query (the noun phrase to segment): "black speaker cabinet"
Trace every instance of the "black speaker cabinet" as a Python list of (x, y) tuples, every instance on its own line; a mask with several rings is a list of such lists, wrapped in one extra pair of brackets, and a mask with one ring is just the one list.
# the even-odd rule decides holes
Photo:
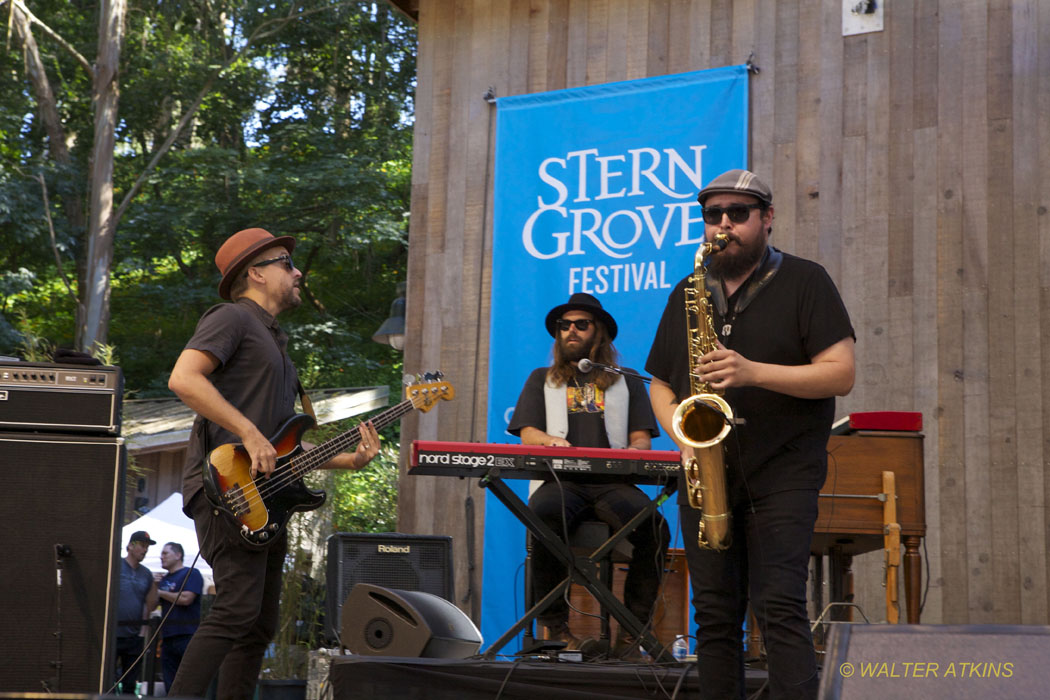
[(481, 634), (471, 620), (454, 604), (438, 596), (423, 592), (389, 589), (369, 584), (357, 584), (352, 590), (343, 607), (341, 625), (343, 646), (353, 654), (377, 656), (445, 658), (460, 659), (475, 655), (482, 644)]
[(392, 533), (335, 533), (327, 539), (326, 633), (331, 640), (338, 640), (341, 609), (354, 586), (365, 583), (402, 590), (427, 592), (450, 601), (454, 601), (451, 537)]
[(0, 692), (104, 693), (111, 683), (121, 552), (120, 534), (123, 516), (125, 451), (122, 438), (33, 434), (0, 433), (0, 480), (1, 516), (7, 523), (3, 549), (7, 563), (0, 581)]
[(1045, 698), (1050, 684), (1050, 626), (970, 625), (966, 626), (916, 625), (834, 625), (822, 671), (819, 696), (823, 700), (884, 700), (891, 697), (954, 700), (965, 698)]

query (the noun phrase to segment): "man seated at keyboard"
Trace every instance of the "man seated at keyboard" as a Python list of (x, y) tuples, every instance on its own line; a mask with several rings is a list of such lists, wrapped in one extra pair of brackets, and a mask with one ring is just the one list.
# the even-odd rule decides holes
[[(594, 296), (576, 292), (567, 303), (555, 307), (546, 315), (546, 330), (554, 338), (552, 366), (534, 369), (525, 383), (507, 430), (528, 445), (571, 446), (647, 450), (659, 432), (644, 383), (637, 377), (606, 372), (596, 368), (584, 373), (576, 365), (583, 358), (602, 365), (617, 366), (618, 358), (612, 342), (617, 334), (617, 323)], [(571, 534), (579, 522), (600, 519), (616, 531), (649, 504), (650, 497), (621, 477), (561, 474), (558, 481), (545, 482), (529, 499), (529, 507), (558, 535)], [(624, 587), (624, 605), (644, 624), (648, 621), (657, 595), (669, 537), (667, 525), (657, 512), (651, 522), (644, 523), (627, 537), (634, 549)], [(567, 575), (564, 565), (538, 541), (532, 551), (532, 577), (534, 600), (541, 600)], [(568, 627), (568, 604), (560, 598), (537, 617), (547, 629), (549, 639), (566, 641), (568, 648), (578, 648), (579, 642)], [(622, 629), (612, 653), (619, 659), (639, 658), (638, 642)]]

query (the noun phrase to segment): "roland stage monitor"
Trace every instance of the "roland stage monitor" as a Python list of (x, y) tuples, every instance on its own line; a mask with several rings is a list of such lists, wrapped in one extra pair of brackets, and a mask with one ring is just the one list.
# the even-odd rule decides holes
[(121, 430), (121, 412), (123, 379), (120, 367), (18, 362), (0, 362), (0, 430), (55, 432), (78, 434), (119, 435)]

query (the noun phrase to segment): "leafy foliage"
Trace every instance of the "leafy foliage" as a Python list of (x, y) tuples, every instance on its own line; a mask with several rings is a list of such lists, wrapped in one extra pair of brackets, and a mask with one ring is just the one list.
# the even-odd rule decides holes
[(366, 468), (356, 472), (336, 472), (332, 496), (333, 506), (332, 518), (336, 532), (393, 532), (397, 530), (398, 460), (399, 447), (396, 443), (382, 449), (375, 459)]
[[(400, 385), (401, 355), (369, 339), (385, 318), (406, 270), (411, 151), (411, 119), (415, 74), (415, 30), (384, 2), (309, 0), (291, 5), (260, 0), (166, 0), (160, 3), (128, 0), (120, 72), (120, 96), (113, 171), (114, 201), (119, 202), (146, 177), (117, 225), (111, 272), (110, 322), (104, 352), (119, 354), (127, 392), (139, 397), (166, 396), (169, 371), (203, 311), (219, 301), (213, 256), (224, 238), (250, 225), (297, 237), (295, 263), (303, 273), (303, 306), (280, 317), (292, 340), (289, 350), (307, 387)], [(74, 347), (87, 251), (85, 219), (93, 134), (92, 78), (74, 56), (42, 31), (34, 32), (55, 101), (69, 158), (56, 158), (18, 42), (0, 48), (0, 240), (0, 353), (42, 359), (55, 347)], [(386, 430), (384, 454), (360, 474), (325, 474), (338, 529), (379, 532), (395, 528), (398, 427)], [(290, 547), (279, 642), (293, 652), (312, 645), (316, 620), (303, 611), (320, 610), (307, 576), (316, 569), (306, 558), (307, 543)], [(55, 0), (34, 0), (31, 11), (90, 63), (97, 54), (99, 5)], [(270, 672), (287, 678), (301, 671), (302, 655), (297, 652), (270, 662)], [(188, 111), (193, 117), (155, 166), (151, 163)]]
[[(379, 453), (366, 468), (356, 471), (335, 471), (323, 473), (324, 481), (316, 485), (328, 491), (330, 499), (323, 508), (332, 509), (324, 515), (331, 521), (333, 532), (396, 532), (398, 493), (397, 488), (399, 471), (398, 460), (400, 445), (400, 423), (394, 423), (380, 431), (382, 445)], [(361, 419), (355, 417), (320, 427), (310, 432), (306, 439), (317, 444), (349, 430), (358, 424)], [(391, 404), (401, 401), (401, 397), (392, 393)]]
[[(369, 339), (384, 319), (406, 266), (407, 216), (410, 185), (411, 114), (415, 67), (415, 30), (383, 2), (306, 1), (291, 22), (280, 23), (289, 6), (254, 0), (224, 0), (205, 4), (184, 0), (156, 4), (130, 0), (127, 12), (114, 176), (115, 200), (120, 201), (219, 67), (243, 49), (244, 55), (215, 80), (189, 125), (153, 170), (117, 226), (112, 274), (111, 321), (107, 340), (119, 351), (128, 389), (143, 397), (166, 394), (167, 373), (202, 312), (218, 300), (213, 255), (221, 241), (240, 228), (259, 226), (298, 238), (295, 262), (304, 274), (304, 306), (280, 319), (294, 340), (290, 351), (307, 386), (398, 385), (399, 356)], [(62, 281), (63, 272), (76, 292), (85, 257), (84, 234), (70, 208), (84, 201), (93, 120), (89, 76), (68, 53), (40, 31), (36, 35), (70, 146), (70, 164), (57, 163), (50, 152), (32, 87), (23, 74), (20, 51), (0, 49), (0, 236), (9, 244), (0, 250), (0, 269), (7, 270), (0, 287), (0, 354), (17, 354), (20, 330), (30, 331), (57, 346), (73, 346), (76, 334), (76, 300)], [(98, 6), (46, 0), (33, 3), (33, 12), (90, 60), (97, 40)], [(56, 237), (52, 245), (43, 199), (45, 186)], [(268, 30), (247, 47), (244, 40), (263, 26)]]

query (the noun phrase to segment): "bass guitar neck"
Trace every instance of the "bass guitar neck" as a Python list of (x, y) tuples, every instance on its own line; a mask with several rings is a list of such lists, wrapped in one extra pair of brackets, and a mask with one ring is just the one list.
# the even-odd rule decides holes
[[(315, 426), (315, 421), (309, 415), (297, 414), (282, 425), (270, 440), (277, 453), (276, 467), (271, 474), (251, 477), (251, 457), (241, 443), (224, 444), (211, 451), (203, 466), (204, 489), (210, 502), (234, 518), (245, 541), (256, 546), (266, 545), (280, 535), (293, 513), (314, 510), (324, 503), (326, 496), (324, 491), (308, 488), (303, 477), (328, 462), (338, 453), (355, 449), (361, 438), (359, 429), (355, 427), (306, 452), (302, 446), (302, 438), (306, 431)], [(378, 431), (396, 422), (415, 409), (426, 412), (440, 400), (451, 400), (454, 396), (453, 386), (440, 380), (440, 372), (424, 375), (426, 380), (407, 385), (405, 400), (370, 419)]]

